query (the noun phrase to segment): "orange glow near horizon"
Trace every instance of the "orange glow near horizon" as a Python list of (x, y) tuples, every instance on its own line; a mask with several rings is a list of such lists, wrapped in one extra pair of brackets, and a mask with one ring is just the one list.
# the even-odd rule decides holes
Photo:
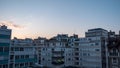
[[(49, 39), (55, 36), (57, 36), (57, 34), (56, 33), (52, 34), (46, 34), (48, 35), (44, 34), (22, 34), (12, 33), (12, 40), (15, 36), (16, 37), (20, 39), (30, 38), (34, 39), (39, 37), (43, 37)], [(84, 34), (80, 35), (78, 34), (79, 37), (84, 37)], [(69, 34), (67, 35), (72, 36), (74, 34)], [(60, 34), (59, 32), (58, 34)], [(63, 34), (64, 34), (64, 33), (63, 32)], [(66, 33), (65, 32), (65, 34), (66, 34)]]

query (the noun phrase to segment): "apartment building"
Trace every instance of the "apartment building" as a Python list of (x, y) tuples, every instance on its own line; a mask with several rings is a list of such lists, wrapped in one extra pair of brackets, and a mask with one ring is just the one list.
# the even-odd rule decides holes
[(85, 37), (82, 38), (78, 38), (78, 35), (74, 34), (73, 36), (68, 36), (68, 34), (59, 34), (49, 39), (38, 37), (38, 38), (33, 40), (29, 38), (23, 39), (21, 39), (15, 38), (11, 40), (11, 30), (6, 28), (8, 27), (4, 25), (0, 27), (0, 68), (22, 68), (33, 67), (37, 65), (40, 66), (44, 66), (54, 68), (70, 67), (70, 66), (74, 67), (83, 68), (120, 68), (120, 45), (119, 47), (120, 41), (120, 32), (119, 34), (115, 34), (115, 32), (110, 31), (109, 33), (107, 30), (100, 28), (90, 29), (86, 32), (85, 33)]
[[(89, 29), (88, 32), (86, 32), (85, 36), (86, 36), (86, 38), (91, 38), (91, 39), (89, 39), (90, 40), (90, 45), (93, 45), (94, 46), (94, 45), (98, 45), (99, 46), (93, 47), (93, 51), (95, 47), (96, 57), (99, 57), (100, 59), (97, 59), (95, 57), (96, 61), (98, 60), (99, 61), (99, 63), (101, 63), (101, 64), (99, 64), (99, 65), (97, 64), (96, 65), (98, 65), (98, 66), (96, 66), (96, 68), (109, 68), (107, 67), (107, 62), (106, 62), (108, 58), (107, 58), (107, 55), (106, 54), (107, 54), (107, 38), (108, 38), (108, 31), (104, 29), (101, 28)], [(92, 49), (91, 50), (92, 51)], [(100, 66), (99, 66), (100, 65)], [(95, 68), (95, 67), (94, 68)]]
[(47, 39), (42, 37), (39, 37), (33, 40), (33, 44), (35, 48), (37, 56), (37, 64), (41, 64), (41, 53), (42, 49), (41, 51), (42, 47), (46, 47), (47, 42), (46, 44), (47, 40)]
[(82, 68), (107, 68), (106, 61), (107, 61), (106, 50), (107, 45), (106, 47), (107, 42), (106, 40), (108, 35), (108, 31), (100, 28), (97, 28), (93, 29), (89, 29), (88, 32), (86, 32), (85, 36), (87, 37), (81, 38), (80, 37), (78, 41), (77, 39), (74, 43), (75, 48), (74, 46), (75, 53), (74, 58), (75, 66)]
[(54, 68), (58, 68), (68, 66), (73, 66), (74, 62), (73, 64), (73, 48), (71, 48), (68, 44), (69, 38), (67, 34), (58, 34), (58, 35), (46, 41), (46, 44), (43, 46), (41, 46), (41, 54), (40, 52), (41, 57), (41, 61), (38, 63), (41, 63), (41, 65)]
[(95, 28), (97, 29), (91, 29), (87, 31), (89, 32), (86, 32), (86, 37), (82, 38), (78, 38), (78, 35), (69, 36), (66, 34), (61, 34), (61, 35), (59, 34), (56, 36), (52, 38), (47, 41), (46, 42), (45, 46), (43, 47), (41, 47), (41, 65), (47, 65), (49, 67), (62, 67), (71, 66), (83, 68), (107, 68), (107, 62), (106, 49), (107, 45), (106, 47), (107, 42), (106, 40), (108, 36), (108, 31), (100, 28)]
[(120, 31), (119, 34), (115, 34), (115, 32), (111, 31), (107, 34), (109, 34), (108, 37), (108, 68), (120, 68)]
[(10, 50), (10, 54), (9, 63), (9, 65), (10, 63), (9, 68), (26, 68), (32, 66), (34, 66), (37, 61), (37, 57), (35, 47), (33, 45), (33, 40), (28, 38), (24, 39), (20, 39), (14, 38), (11, 42)]
[(0, 26), (0, 68), (9, 68), (9, 63), (8, 65), (9, 61), (9, 50), (11, 37), (11, 30), (6, 28), (8, 27), (4, 25), (2, 26)]

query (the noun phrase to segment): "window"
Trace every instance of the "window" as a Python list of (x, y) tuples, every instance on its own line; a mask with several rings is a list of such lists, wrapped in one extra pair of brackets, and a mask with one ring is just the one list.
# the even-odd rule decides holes
[(22, 63), (19, 65), (22, 67), (25, 65)]
[(19, 56), (15, 56), (15, 59), (19, 59)]
[(18, 68), (19, 66), (19, 64), (15, 64), (15, 67)]
[(83, 56), (87, 56), (87, 54), (85, 53), (83, 53)]
[(75, 48), (75, 51), (79, 51), (79, 48)]
[(79, 57), (75, 57), (75, 60), (79, 60)]
[(13, 60), (14, 59), (14, 55), (10, 55), (10, 59)]
[(95, 43), (95, 45), (99, 45), (99, 43)]
[(100, 49), (95, 49), (95, 51), (100, 51)]
[(79, 65), (79, 62), (75, 62), (75, 65)]
[(28, 63), (25, 63), (25, 66), (28, 66)]
[(22, 48), (20, 48), (20, 51), (24, 51), (24, 49)]
[(24, 55), (21, 55), (21, 59), (24, 59)]
[(79, 56), (79, 53), (75, 53), (76, 56)]
[(30, 61), (30, 65), (33, 65), (32, 61), (31, 63)]
[(46, 48), (41, 49), (44, 51), (45, 49)]
[(9, 47), (4, 47), (4, 52), (9, 52)]
[(14, 51), (14, 47), (11, 47), (11, 51)]
[(68, 58), (69, 61), (72, 59)]
[(94, 44), (91, 44), (91, 46), (94, 46)]
[(41, 60), (39, 60), (39, 64), (41, 64)]
[(88, 55), (89, 56), (90, 56), (89, 52)]
[(82, 60), (82, 58), (79, 59)]
[(17, 47), (15, 47), (15, 51), (19, 51), (19, 48)]
[(75, 46), (79, 46), (79, 43), (75, 43), (74, 42)]
[(43, 61), (46, 59), (42, 58)]
[(25, 58), (28, 59), (29, 57), (29, 55), (25, 55)]
[(114, 48), (112, 54), (114, 56), (118, 56), (118, 50)]
[(113, 53), (116, 53), (117, 51), (118, 50), (114, 48), (113, 51)]
[(3, 52), (3, 47), (0, 47), (0, 52)]
[(117, 58), (113, 58), (112, 61), (113, 64), (117, 64), (118, 63), (118, 59)]
[(3, 68), (7, 68), (9, 66), (7, 65), (3, 65)]

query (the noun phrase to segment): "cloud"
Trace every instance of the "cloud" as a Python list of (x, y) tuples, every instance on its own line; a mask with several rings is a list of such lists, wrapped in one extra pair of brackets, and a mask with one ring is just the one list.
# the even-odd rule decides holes
[(17, 28), (20, 29), (25, 27), (14, 23), (11, 21), (2, 21), (1, 23), (0, 21), (0, 25), (5, 25), (11, 28)]

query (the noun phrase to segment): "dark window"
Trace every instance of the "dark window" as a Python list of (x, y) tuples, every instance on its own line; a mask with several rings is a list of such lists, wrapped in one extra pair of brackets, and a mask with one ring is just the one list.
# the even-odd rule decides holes
[(28, 66), (28, 63), (25, 63), (25, 66)]
[(79, 59), (82, 60), (82, 58)]
[(15, 59), (19, 59), (19, 56), (15, 56)]
[(79, 56), (79, 53), (75, 53), (76, 56)]
[(42, 58), (43, 61), (46, 59)]
[(15, 67), (17, 68), (19, 65), (20, 64), (15, 64)]
[(95, 51), (100, 51), (100, 49), (95, 49)]
[(75, 48), (75, 51), (79, 51), (79, 48)]
[(113, 51), (113, 53), (117, 53), (117, 49), (114, 48)]
[(46, 48), (41, 49), (44, 51), (45, 49)]
[(68, 58), (69, 61), (72, 59)]
[(4, 47), (4, 52), (9, 52), (9, 47)]
[(0, 34), (0, 38), (3, 39), (10, 39), (10, 35), (8, 35)]
[(15, 51), (19, 51), (19, 48), (17, 47), (15, 47)]
[(14, 55), (10, 55), (10, 58), (11, 60), (14, 59)]
[(0, 47), (0, 52), (3, 52), (3, 47)]
[(32, 61), (31, 63), (30, 61), (30, 65), (33, 65)]
[(24, 66), (24, 63), (21, 63), (20, 65), (21, 67)]
[(20, 51), (24, 51), (24, 49), (22, 48), (20, 48)]
[(113, 63), (118, 63), (118, 62), (117, 58), (113, 58)]
[(79, 65), (79, 62), (75, 62), (75, 65)]
[(14, 47), (11, 47), (11, 51), (14, 51)]
[(24, 55), (21, 55), (21, 59), (24, 59)]
[(79, 57), (75, 57), (75, 60), (79, 60)]
[(25, 55), (25, 58), (28, 59), (29, 57), (29, 55)]
[(99, 43), (95, 43), (95, 45), (99, 45)]

